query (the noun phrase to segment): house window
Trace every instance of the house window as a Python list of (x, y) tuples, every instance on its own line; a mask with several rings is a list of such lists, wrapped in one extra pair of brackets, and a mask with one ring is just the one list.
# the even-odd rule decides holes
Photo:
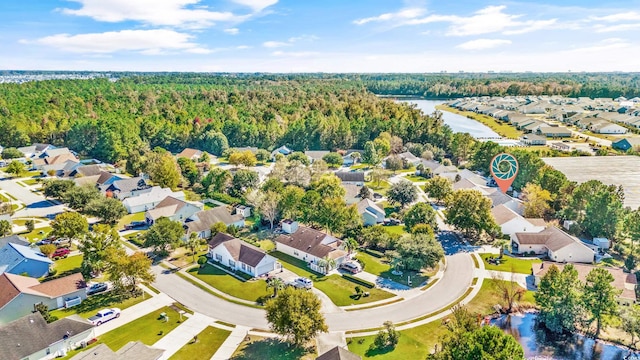
[(246, 270), (246, 266), (243, 262), (241, 266), (243, 270)]
[(220, 262), (222, 261), (222, 256), (219, 254), (215, 254), (215, 259)]
[(253, 268), (251, 266), (247, 266), (247, 271), (249, 272), (253, 272)]
[(50, 355), (50, 348), (47, 348), (45, 352), (46, 355)]
[(299, 255), (298, 251), (293, 250), (295, 251), (293, 252), (295, 256), (298, 256)]
[(228, 262), (230, 267), (235, 268), (235, 262), (232, 260), (230, 258)]

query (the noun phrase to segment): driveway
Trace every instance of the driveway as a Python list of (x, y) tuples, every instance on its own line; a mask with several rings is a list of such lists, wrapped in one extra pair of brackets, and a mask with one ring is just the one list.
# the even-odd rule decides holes
[[(384, 321), (401, 322), (413, 319), (449, 306), (465, 293), (472, 281), (474, 270), (473, 262), (469, 254), (462, 253), (447, 256), (447, 265), (442, 279), (433, 286), (419, 295), (410, 299), (384, 306), (374, 308), (348, 312), (329, 313), (325, 314), (326, 322), (331, 331), (342, 331), (380, 327)], [(232, 303), (209, 294), (171, 272), (157, 266), (153, 267), (156, 276), (155, 287), (195, 311), (223, 321), (253, 328), (268, 329), (268, 324), (263, 310), (248, 307)]]
[(14, 215), (14, 217), (45, 217), (66, 211), (65, 206), (51, 202), (41, 195), (31, 192), (28, 188), (18, 185), (16, 181), (11, 179), (7, 178), (0, 180), (0, 188), (15, 197), (21, 202), (25, 204), (26, 207), (18, 211)]

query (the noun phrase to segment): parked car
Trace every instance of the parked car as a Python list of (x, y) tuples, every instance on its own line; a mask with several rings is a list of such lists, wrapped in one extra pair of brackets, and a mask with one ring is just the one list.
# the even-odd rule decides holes
[(39, 246), (43, 245), (52, 244), (53, 240), (48, 238), (40, 240), (39, 241), (35, 243), (35, 244)]
[(137, 228), (143, 227), (147, 224), (146, 223), (145, 221), (134, 221), (130, 223), (125, 225), (125, 229), (127, 230), (131, 230)]
[(108, 288), (108, 284), (103, 282), (99, 283), (95, 283), (88, 287), (86, 291), (87, 295), (92, 295), (106, 291)]
[(51, 258), (55, 260), (58, 259), (62, 258), (66, 258), (70, 252), (71, 251), (67, 248), (62, 247), (64, 248), (59, 248), (54, 251), (51, 256)]
[(108, 309), (104, 309), (97, 312), (97, 314), (89, 318), (88, 321), (97, 326), (98, 326), (106, 322), (119, 317), (121, 312), (120, 308), (110, 308)]
[(310, 279), (303, 277), (298, 277), (290, 283), (290, 286), (301, 289), (311, 289), (313, 285), (312, 281)]
[(345, 262), (340, 265), (340, 269), (344, 270), (353, 274), (360, 273), (358, 272), (362, 271), (360, 264), (359, 264), (355, 262)]
[(71, 247), (71, 243), (72, 243), (71, 239), (67, 238), (61, 238), (54, 240), (52, 243), (58, 247), (59, 248), (67, 248)]

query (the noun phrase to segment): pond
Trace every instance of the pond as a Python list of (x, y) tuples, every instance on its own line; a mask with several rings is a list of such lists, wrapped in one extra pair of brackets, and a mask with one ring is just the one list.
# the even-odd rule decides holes
[[(461, 115), (456, 114), (445, 111), (442, 111), (442, 116), (445, 124), (446, 124), (455, 132), (467, 132), (475, 138), (492, 138), (499, 139), (502, 137), (490, 128), (479, 122)], [(402, 100), (405, 102), (416, 105), (418, 109), (421, 109), (425, 115), (431, 115), (435, 110), (435, 106), (442, 104), (446, 101), (442, 100)]]
[[(523, 346), (526, 358), (544, 359), (599, 360), (621, 360), (630, 355), (630, 350), (622, 347), (585, 337), (581, 335), (574, 335), (570, 337), (561, 339), (555, 339), (550, 333), (536, 326), (537, 313), (526, 313), (518, 315), (505, 316), (492, 320), (491, 323), (499, 327), (509, 334), (515, 337), (518, 342)], [(633, 357), (627, 359), (640, 359), (640, 352)]]

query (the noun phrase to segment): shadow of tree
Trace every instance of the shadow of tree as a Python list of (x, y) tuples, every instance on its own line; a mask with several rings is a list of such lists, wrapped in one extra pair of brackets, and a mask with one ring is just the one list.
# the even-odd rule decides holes
[(241, 351), (230, 359), (235, 360), (260, 360), (264, 359), (277, 360), (292, 360), (301, 358), (308, 353), (307, 349), (284, 342), (277, 339), (263, 339), (250, 342), (241, 346), (238, 351)]

